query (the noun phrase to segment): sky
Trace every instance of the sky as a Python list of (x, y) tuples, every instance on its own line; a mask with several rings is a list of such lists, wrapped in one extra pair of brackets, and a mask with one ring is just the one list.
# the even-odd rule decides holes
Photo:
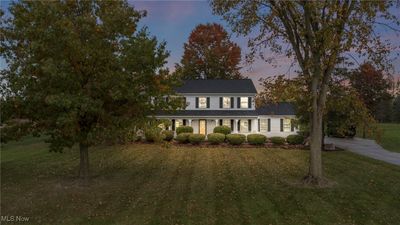
[[(179, 63), (180, 59), (183, 54), (183, 45), (188, 39), (191, 32), (198, 24), (205, 23), (221, 23), (231, 35), (231, 40), (237, 43), (242, 48), (242, 59), (249, 51), (247, 45), (247, 37), (238, 36), (232, 33), (229, 27), (223, 19), (219, 16), (213, 15), (208, 1), (134, 1), (132, 0), (128, 3), (139, 10), (147, 10), (147, 16), (140, 21), (140, 26), (147, 26), (150, 34), (156, 36), (159, 41), (166, 41), (168, 50), (170, 55), (166, 66), (173, 72), (175, 63)], [(295, 70), (297, 70), (297, 66), (293, 66), (293, 60), (283, 56), (275, 56), (276, 60), (272, 65), (259, 59), (249, 65), (242, 60), (242, 74), (252, 79), (258, 85), (258, 79), (279, 74), (284, 74), (288, 77), (296, 76)], [(386, 39), (388, 39), (396, 46), (400, 46), (400, 34), (388, 29), (384, 27), (379, 27), (376, 32), (380, 34)], [(399, 79), (400, 75), (400, 57), (392, 61), (395, 68), (394, 73)], [(9, 1), (0, 0), (2, 9), (8, 8)], [(266, 57), (274, 55), (269, 49), (265, 49), (263, 53)], [(400, 54), (400, 49), (392, 52), (392, 58)], [(5, 65), (4, 60), (0, 59), (0, 66), (2, 69)]]

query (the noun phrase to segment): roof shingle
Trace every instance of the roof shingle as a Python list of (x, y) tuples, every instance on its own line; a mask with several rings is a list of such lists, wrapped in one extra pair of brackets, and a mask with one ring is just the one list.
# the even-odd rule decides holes
[(197, 80), (188, 80), (184, 81), (182, 86), (175, 89), (179, 93), (249, 93), (253, 94), (257, 93), (256, 89), (251, 79), (246, 79), (229, 80), (215, 79), (211, 80), (209, 79), (201, 79)]

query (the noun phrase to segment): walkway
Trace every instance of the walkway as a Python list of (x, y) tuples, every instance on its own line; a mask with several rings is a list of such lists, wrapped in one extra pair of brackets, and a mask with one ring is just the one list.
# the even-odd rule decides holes
[(343, 149), (362, 155), (379, 160), (385, 161), (385, 162), (393, 164), (400, 166), (400, 153), (392, 152), (386, 150), (378, 144), (373, 140), (358, 138), (349, 139), (341, 138), (337, 138), (325, 137), (325, 143), (332, 143), (336, 146)]

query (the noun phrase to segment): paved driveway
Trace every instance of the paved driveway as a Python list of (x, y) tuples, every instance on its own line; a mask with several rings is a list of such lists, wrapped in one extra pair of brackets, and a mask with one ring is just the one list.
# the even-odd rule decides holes
[(373, 140), (358, 138), (349, 139), (337, 138), (325, 137), (325, 143), (332, 143), (336, 146), (343, 149), (372, 158), (384, 161), (393, 164), (400, 166), (400, 153), (392, 152), (386, 150), (378, 144)]

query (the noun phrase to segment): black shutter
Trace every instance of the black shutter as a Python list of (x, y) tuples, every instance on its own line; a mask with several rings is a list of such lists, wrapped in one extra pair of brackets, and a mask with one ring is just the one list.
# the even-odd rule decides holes
[(237, 123), (238, 129), (237, 129), (239, 133), (240, 129), (240, 120), (238, 120), (238, 125)]
[(248, 108), (251, 108), (251, 102), (252, 98), (250, 97), (248, 97)]
[(252, 124), (251, 123), (251, 119), (249, 119), (248, 122), (248, 131), (251, 132)]
[(169, 101), (169, 98), (167, 97), (166, 96), (165, 100), (168, 104)]
[(199, 99), (200, 98), (196, 97), (195, 104), (195, 108), (199, 108)]
[(234, 127), (234, 120), (232, 120), (230, 121), (231, 127), (231, 131), (233, 131)]
[(258, 132), (260, 132), (260, 119), (258, 119)]
[(240, 108), (240, 97), (237, 97), (237, 108)]
[(283, 132), (283, 119), (280, 119), (280, 131)]
[(293, 119), (291, 119), (291, 131), (294, 132), (294, 126)]
[(207, 97), (207, 108), (210, 108), (210, 97)]
[(268, 130), (266, 131), (270, 132), (271, 130), (271, 119), (268, 119)]
[(234, 108), (234, 97), (231, 97), (231, 103), (230, 101), (231, 105), (231, 108)]
[(223, 122), (223, 120), (221, 118), (219, 121), (219, 125), (222, 126)]
[(175, 121), (176, 120), (172, 119), (172, 131), (175, 131)]
[(220, 97), (220, 108), (223, 108), (223, 97)]
[(183, 119), (183, 126), (186, 126), (186, 119)]
[(183, 97), (183, 106), (181, 107), (186, 108), (186, 97)]

